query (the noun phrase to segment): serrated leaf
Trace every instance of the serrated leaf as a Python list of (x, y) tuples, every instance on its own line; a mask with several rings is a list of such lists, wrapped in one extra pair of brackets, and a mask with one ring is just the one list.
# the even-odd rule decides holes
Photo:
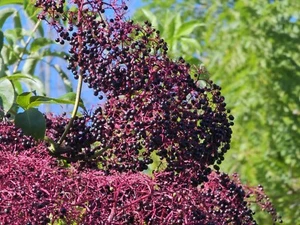
[(205, 26), (205, 24), (204, 23), (200, 23), (197, 21), (188, 21), (190, 22), (183, 23), (178, 29), (178, 30), (175, 35), (177, 36), (175, 37), (189, 36), (196, 28), (201, 26)]
[(33, 95), (33, 93), (31, 92), (25, 92), (17, 96), (16, 101), (16, 103), (24, 109), (28, 109), (27, 108), (30, 104), (30, 99)]
[(14, 88), (11, 82), (5, 77), (1, 78), (0, 79), (0, 107), (5, 111), (3, 112), (8, 112), (12, 106), (14, 102), (15, 95)]
[[(17, 10), (13, 8), (5, 8), (1, 10), (0, 11), (0, 27), (1, 29), (3, 25), (8, 17), (15, 13)], [(4, 5), (3, 2), (3, 1), (7, 1), (9, 2), (9, 0), (1, 0), (0, 2), (0, 6), (3, 5)], [(4, 4), (8, 4), (8, 3), (7, 3)]]
[(40, 140), (44, 138), (46, 129), (46, 122), (44, 117), (42, 113), (36, 109), (35, 108), (31, 108), (21, 113), (18, 113), (15, 118), (15, 123), (16, 127), (21, 128), (24, 133), (24, 134), (29, 135), (35, 138), (36, 139), (40, 139)]
[(56, 43), (50, 39), (42, 37), (41, 37), (39, 38), (34, 39), (30, 46), (30, 50), (31, 52), (35, 52), (44, 47), (48, 45), (50, 45), (54, 43)]
[(0, 54), (2, 49), (4, 42), (4, 36), (2, 31), (0, 29)]

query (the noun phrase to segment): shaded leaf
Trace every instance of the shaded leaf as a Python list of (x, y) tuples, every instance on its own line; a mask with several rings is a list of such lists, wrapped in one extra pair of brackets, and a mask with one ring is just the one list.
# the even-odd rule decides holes
[(4, 38), (3, 33), (0, 29), (0, 52), (1, 52), (4, 42)]
[(7, 66), (5, 66), (3, 58), (2, 58), (0, 54), (0, 78), (6, 76), (5, 71), (5, 67)]
[(45, 135), (46, 126), (46, 122), (44, 117), (42, 113), (36, 109), (35, 108), (31, 108), (21, 113), (18, 113), (15, 118), (15, 123), (16, 127), (21, 128), (24, 133), (24, 134), (29, 135), (35, 138), (36, 139), (43, 139)]
[(15, 95), (14, 90), (14, 88), (11, 82), (5, 77), (4, 77), (0, 79), (0, 107), (5, 111), (3, 112), (8, 112), (12, 106), (14, 102)]

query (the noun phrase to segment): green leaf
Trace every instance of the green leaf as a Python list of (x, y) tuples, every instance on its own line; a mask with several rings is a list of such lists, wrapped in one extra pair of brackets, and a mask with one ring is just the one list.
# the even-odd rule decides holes
[[(74, 106), (76, 95), (74, 92), (68, 93), (58, 98), (54, 98), (43, 96), (36, 96), (34, 95), (30, 92), (25, 92), (17, 97), (17, 102), (23, 109), (27, 109), (37, 107), (42, 104), (73, 104)], [(86, 110), (82, 100), (81, 99), (79, 105), (82, 109)], [(29, 97), (29, 101), (28, 99)]]
[(0, 6), (2, 6), (12, 4), (21, 4), (19, 5), (23, 4), (23, 0), (1, 0), (0, 2)]
[(35, 52), (44, 47), (48, 45), (50, 45), (54, 43), (56, 43), (50, 39), (42, 37), (34, 39), (32, 43), (31, 42), (30, 50), (31, 52)]
[[(165, 15), (165, 20), (163, 26), (163, 31), (162, 36), (167, 39), (167, 42), (173, 40), (175, 29), (176, 17), (177, 15), (173, 13), (169, 10), (168, 9)], [(172, 43), (167, 43), (171, 45), (172, 47)]]
[(149, 21), (150, 23), (151, 21), (152, 26), (156, 28), (158, 28), (158, 23), (157, 18), (151, 11), (146, 9), (142, 9), (142, 11)]
[(28, 109), (27, 108), (30, 104), (30, 100), (33, 95), (33, 93), (31, 92), (25, 92), (17, 96), (16, 101), (16, 103), (24, 109)]
[(0, 54), (0, 78), (3, 77), (7, 76), (6, 75), (5, 73), (6, 65), (4, 63), (4, 61), (2, 57), (1, 56)]
[(55, 57), (59, 57), (63, 59), (65, 58), (63, 57), (67, 54), (64, 52), (54, 51), (50, 49), (49, 50), (48, 48), (44, 50), (40, 53), (39, 54), (40, 57), (51, 56)]
[(175, 33), (176, 37), (189, 36), (196, 28), (201, 26), (205, 26), (205, 24), (204, 23), (200, 23), (197, 21), (191, 21), (184, 23), (179, 27), (178, 32)]
[(201, 50), (201, 46), (199, 42), (196, 39), (192, 38), (187, 38), (184, 37), (180, 38), (180, 40), (182, 49), (184, 52), (188, 52), (189, 53), (191, 49), (195, 52), (195, 51), (199, 51)]
[(15, 95), (14, 88), (11, 82), (5, 77), (4, 77), (0, 79), (0, 107), (6, 112), (8, 112), (12, 106), (14, 102)]
[[(8, 17), (17, 12), (17, 10), (13, 8), (5, 8), (1, 10), (0, 11), (0, 27), (1, 29), (3, 25)], [(10, 2), (9, 1), (11, 0), (2, 0), (0, 2), (0, 6), (3, 5), (3, 1), (5, 2), (6, 1)], [(8, 4), (7, 2), (6, 4)]]
[[(68, 101), (73, 102), (72, 104), (76, 103), (75, 102), (76, 97), (76, 93), (72, 92), (70, 92), (66, 94), (59, 97), (59, 99)], [(81, 98), (79, 101), (79, 106), (86, 111), (86, 109), (82, 100)]]
[(66, 91), (67, 92), (73, 92), (72, 84), (67, 74), (62, 70), (60, 65), (56, 64), (55, 63), (54, 67), (63, 81)]
[(17, 12), (14, 16), (13, 18), (14, 22), (14, 27), (19, 28), (23, 27), (22, 26), (21, 17), (20, 19), (20, 14)]
[(42, 58), (43, 57), (36, 55), (38, 54), (32, 53), (34, 54), (29, 55), (27, 59), (26, 59), (24, 64), (22, 68), (22, 73), (27, 74), (34, 74), (35, 69), (37, 64)]
[[(32, 21), (35, 25), (37, 23), (38, 19), (37, 20), (37, 15), (40, 10), (41, 9), (39, 9), (35, 7), (34, 8), (34, 4), (32, 4), (31, 0), (27, 1), (29, 0), (24, 0), (23, 6), (27, 15)], [(41, 36), (44, 36), (44, 32), (43, 28), (40, 23), (40, 25), (38, 27), (38, 31), (39, 31)]]
[(13, 80), (28, 79), (34, 81), (38, 78), (34, 78), (32, 75), (20, 73), (16, 73), (12, 75), (7, 77), (9, 80), (13, 81)]
[(2, 49), (4, 42), (4, 38), (3, 33), (0, 29), (0, 54)]
[(12, 82), (16, 93), (17, 95), (22, 93), (23, 92), (23, 88), (21, 82), (18, 80), (13, 80)]
[(15, 118), (15, 123), (16, 127), (21, 128), (24, 133), (24, 134), (29, 135), (35, 138), (36, 139), (40, 139), (40, 140), (44, 138), (46, 129), (46, 122), (44, 117), (42, 113), (36, 109), (35, 108), (31, 108), (21, 113), (18, 113)]
[(12, 49), (4, 45), (1, 53), (2, 53), (3, 60), (5, 65), (9, 66), (10, 65), (14, 64), (18, 59), (18, 57)]
[(16, 29), (12, 29), (6, 30), (4, 36), (11, 39), (12, 40), (14, 44), (19, 40), (23, 39), (25, 35), (26, 36), (31, 36), (31, 35), (30, 31), (26, 30), (22, 28), (14, 28)]
[(7, 77), (10, 80), (15, 84), (16, 81), (21, 82), (26, 85), (26, 86), (30, 91), (35, 90), (39, 93), (44, 93), (44, 86), (40, 79), (38, 77), (28, 74), (21, 73), (17, 73)]

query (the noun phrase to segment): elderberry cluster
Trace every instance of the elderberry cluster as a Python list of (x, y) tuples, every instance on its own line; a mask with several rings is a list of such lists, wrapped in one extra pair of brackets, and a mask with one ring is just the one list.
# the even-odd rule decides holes
[[(91, 158), (106, 172), (117, 171), (121, 172), (146, 170), (153, 161), (153, 155), (157, 155), (166, 167), (164, 171), (172, 171), (176, 174), (182, 172), (195, 187), (207, 179), (209, 172), (208, 165), (215, 165), (216, 170), (224, 158), (224, 154), (230, 148), (231, 128), (233, 117), (227, 115), (224, 99), (220, 92), (221, 88), (210, 81), (205, 81), (202, 85), (194, 78), (202, 75), (200, 69), (192, 70), (189, 65), (181, 58), (173, 62), (167, 55), (167, 45), (156, 30), (152, 28), (150, 23), (146, 22), (141, 26), (125, 19), (124, 14), (127, 8), (123, 1), (118, 5), (114, 2), (108, 3), (101, 1), (77, 1), (77, 11), (61, 11), (61, 2), (49, 1), (37, 1), (36, 6), (43, 9), (39, 17), (45, 20), (57, 30), (60, 42), (68, 42), (70, 46), (69, 68), (77, 79), (80, 75), (93, 91), (102, 100), (104, 92), (108, 100), (103, 108), (99, 107), (90, 118), (89, 128), (79, 129), (82, 134), (74, 133), (74, 139), (82, 137), (87, 146), (82, 146), (69, 135), (65, 144), (77, 149), (70, 155), (74, 158), (78, 150), (85, 148)], [(115, 15), (111, 18), (104, 18), (103, 13), (110, 9)], [(61, 21), (67, 21), (68, 27), (61, 26)], [(91, 142), (95, 143), (96, 148), (92, 148)], [(97, 151), (102, 153), (97, 155)]]

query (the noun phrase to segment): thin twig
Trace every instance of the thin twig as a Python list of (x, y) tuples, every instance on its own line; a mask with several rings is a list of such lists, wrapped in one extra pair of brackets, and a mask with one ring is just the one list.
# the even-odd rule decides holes
[(15, 66), (13, 70), (13, 74), (17, 72), (19, 66), (25, 53), (26, 49), (33, 37), (34, 32), (36, 31), (38, 27), (41, 22), (41, 20), (39, 20), (36, 24), (32, 31), (32, 33), (28, 38), (26, 42), (23, 50), (20, 54), (18, 61), (17, 61)]

